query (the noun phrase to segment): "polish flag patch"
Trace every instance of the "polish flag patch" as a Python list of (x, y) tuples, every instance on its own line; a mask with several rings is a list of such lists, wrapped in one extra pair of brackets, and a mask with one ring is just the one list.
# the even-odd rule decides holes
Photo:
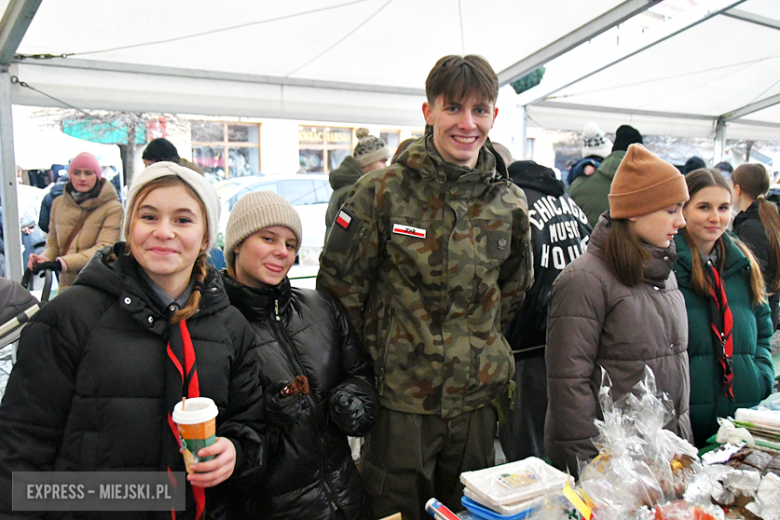
[(344, 211), (342, 209), (337, 216), (336, 223), (346, 230), (349, 226), (353, 218)]
[(419, 238), (426, 238), (426, 230), (408, 226), (397, 224), (393, 224), (393, 233), (399, 234), (412, 237)]

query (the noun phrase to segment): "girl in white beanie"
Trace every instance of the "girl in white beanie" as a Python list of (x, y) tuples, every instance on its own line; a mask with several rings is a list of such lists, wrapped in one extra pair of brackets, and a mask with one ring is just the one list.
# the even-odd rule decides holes
[[(254, 377), (253, 334), (245, 319), (229, 304), (218, 273), (206, 265), (206, 254), (215, 237), (219, 213), (219, 195), (201, 175), (171, 162), (158, 162), (141, 172), (130, 189), (125, 221), (126, 241), (99, 250), (82, 271), (72, 287), (45, 306), (25, 329), (20, 341), (18, 361), (8, 384), (0, 412), (0, 511), (11, 511), (11, 472), (20, 470), (119, 471), (184, 472), (183, 444), (172, 418), (173, 407), (185, 398), (209, 397), (219, 409), (214, 442), (203, 449), (184, 452), (193, 463), (187, 466), (185, 513), (175, 518), (205, 519), (207, 512), (224, 511), (238, 500), (224, 492), (205, 491), (230, 478), (248, 478), (261, 470), (265, 451), (261, 434), (262, 390)], [(126, 518), (148, 518), (148, 513), (138, 512)]]
[(246, 194), (232, 209), (226, 230), (225, 253), (228, 266), (223, 276), (229, 299), (253, 325), (258, 343), (259, 377), (264, 386), (265, 414), (270, 435), (276, 442), (268, 447), (269, 461), (256, 493), (249, 497), (245, 512), (248, 518), (277, 519), (301, 518), (356, 520), (363, 511), (365, 499), (360, 477), (352, 458), (347, 436), (363, 436), (369, 431), (379, 410), (371, 361), (359, 343), (344, 312), (335, 299), (325, 292), (292, 288), (287, 277), (301, 243), (301, 224), (297, 212), (287, 200), (269, 190)]

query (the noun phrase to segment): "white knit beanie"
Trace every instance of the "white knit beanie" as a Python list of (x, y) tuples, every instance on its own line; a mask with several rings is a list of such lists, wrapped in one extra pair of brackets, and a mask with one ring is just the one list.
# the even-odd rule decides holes
[(611, 154), (613, 143), (605, 135), (597, 123), (590, 121), (585, 126), (583, 132), (583, 140), (582, 157), (597, 156), (604, 158)]
[(125, 217), (124, 231), (125, 237), (129, 236), (131, 222), (137, 195), (142, 188), (153, 180), (168, 176), (178, 177), (194, 191), (205, 207), (209, 236), (208, 248), (212, 247), (216, 241), (219, 220), (221, 208), (219, 196), (213, 187), (204, 176), (190, 169), (171, 162), (164, 161), (155, 163), (146, 168), (135, 177), (129, 191)]
[(291, 230), (297, 238), (296, 253), (300, 249), (302, 241), (302, 227), (299, 215), (293, 206), (285, 199), (272, 191), (264, 190), (249, 193), (240, 198), (231, 211), (225, 233), (225, 244), (224, 255), (228, 266), (234, 265), (235, 259), (234, 249), (240, 245), (246, 238), (260, 230), (273, 226), (284, 226)]

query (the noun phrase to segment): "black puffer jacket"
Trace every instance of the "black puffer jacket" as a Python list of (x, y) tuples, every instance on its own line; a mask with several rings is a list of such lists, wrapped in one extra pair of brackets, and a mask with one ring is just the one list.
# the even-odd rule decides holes
[[(778, 266), (771, 263), (771, 253), (769, 239), (767, 235), (767, 229), (760, 219), (758, 201), (754, 201), (747, 209), (736, 215), (733, 224), (733, 231), (750, 249), (754, 254), (760, 266), (765, 282), (769, 283), (777, 277)], [(778, 329), (778, 316), (779, 312), (780, 292), (776, 292), (768, 297), (770, 307), (773, 329)]]
[[(124, 243), (113, 246), (118, 258), (109, 264), (110, 247), (99, 250), (79, 275), (75, 286), (48, 303), (23, 331), (18, 351), (18, 360), (12, 372), (0, 410), (0, 518), (11, 510), (11, 471), (112, 471), (167, 471), (166, 461), (174, 461), (173, 471), (184, 471), (183, 459), (164, 450), (171, 445), (166, 398), (167, 339), (170, 321), (148, 297), (139, 278), (139, 267), (134, 258), (123, 254)], [(197, 358), (200, 394), (214, 400), (219, 410), (216, 434), (234, 442), (237, 454), (236, 468), (228, 481), (206, 491), (206, 510), (209, 518), (232, 518), (223, 504), (237, 501), (229, 496), (230, 487), (248, 482), (262, 470), (265, 446), (256, 423), (262, 419), (262, 389), (256, 382), (257, 359), (251, 352), (255, 345), (252, 330), (238, 311), (230, 306), (217, 271), (209, 272), (199, 311), (186, 321)], [(172, 518), (170, 512), (120, 513), (120, 518), (145, 519)], [(83, 514), (53, 513), (52, 518), (118, 518), (115, 512)], [(194, 518), (194, 511), (189, 510), (181, 518)]]
[[(359, 517), (364, 504), (364, 494), (360, 477), (351, 457), (346, 435), (364, 436), (372, 426), (378, 411), (378, 398), (374, 389), (373, 369), (369, 358), (359, 343), (346, 315), (333, 298), (322, 292), (292, 288), (287, 277), (279, 286), (256, 289), (238, 283), (222, 271), (226, 289), (232, 304), (239, 308), (257, 332), (260, 374), (264, 387), (272, 387), (304, 374), (309, 380), (310, 396), (299, 396), (303, 410), (293, 423), (276, 431), (276, 443), (270, 446), (268, 466), (257, 494), (253, 496), (247, 516), (259, 519), (354, 519)], [(336, 400), (352, 402), (345, 410), (335, 404)]]

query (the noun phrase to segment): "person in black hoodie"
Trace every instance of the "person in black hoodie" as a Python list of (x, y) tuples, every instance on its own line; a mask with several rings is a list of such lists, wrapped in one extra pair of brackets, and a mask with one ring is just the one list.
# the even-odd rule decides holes
[[(194, 455), (216, 458), (192, 464), (186, 482), (186, 511), (175, 514), (173, 518), (210, 519), (236, 518), (229, 508), (241, 500), (238, 487), (252, 481), (264, 467), (263, 394), (255, 376), (257, 357), (250, 354), (256, 345), (252, 329), (240, 313), (229, 305), (219, 274), (205, 263), (208, 247), (216, 238), (220, 205), (216, 190), (201, 176), (174, 163), (159, 162), (140, 173), (130, 191), (125, 224), (126, 241), (99, 250), (80, 273), (72, 288), (56, 297), (38, 312), (21, 334), (17, 358), (0, 409), (0, 518), (12, 517), (12, 472), (24, 471), (114, 472), (119, 471), (185, 472), (178, 431), (172, 420), (172, 410), (185, 397), (209, 397), (218, 407), (215, 442)], [(172, 518), (171, 510), (124, 512), (119, 518), (138, 520)], [(117, 513), (58, 513), (53, 518), (117, 518)]]
[(545, 357), (547, 318), (547, 303), (553, 281), (565, 266), (585, 251), (591, 230), (586, 215), (566, 193), (563, 182), (556, 179), (554, 171), (529, 160), (513, 162), (508, 169), (511, 180), (525, 191), (528, 203), (532, 235), (534, 262), (534, 284), (527, 293), (520, 311), (504, 334), (513, 351), (516, 363), (515, 380), (517, 386), (513, 414), (500, 426), (499, 437), (508, 462), (532, 456), (544, 458), (544, 424), (547, 405), (547, 389)]
[(287, 277), (301, 243), (301, 222), (293, 206), (281, 196), (269, 191), (258, 191), (243, 196), (232, 209), (226, 230), (225, 252), (228, 268), (222, 272), (229, 299), (250, 322), (257, 336), (260, 371), (257, 375), (265, 389), (265, 410), (271, 437), (268, 467), (256, 492), (250, 497), (245, 509), (246, 518), (259, 519), (354, 520), (360, 517), (365, 506), (365, 496), (360, 477), (352, 458), (347, 436), (360, 437), (368, 433), (378, 413), (378, 397), (374, 388), (373, 365), (367, 353), (361, 346), (345, 312), (337, 301), (327, 292), (292, 288)]

